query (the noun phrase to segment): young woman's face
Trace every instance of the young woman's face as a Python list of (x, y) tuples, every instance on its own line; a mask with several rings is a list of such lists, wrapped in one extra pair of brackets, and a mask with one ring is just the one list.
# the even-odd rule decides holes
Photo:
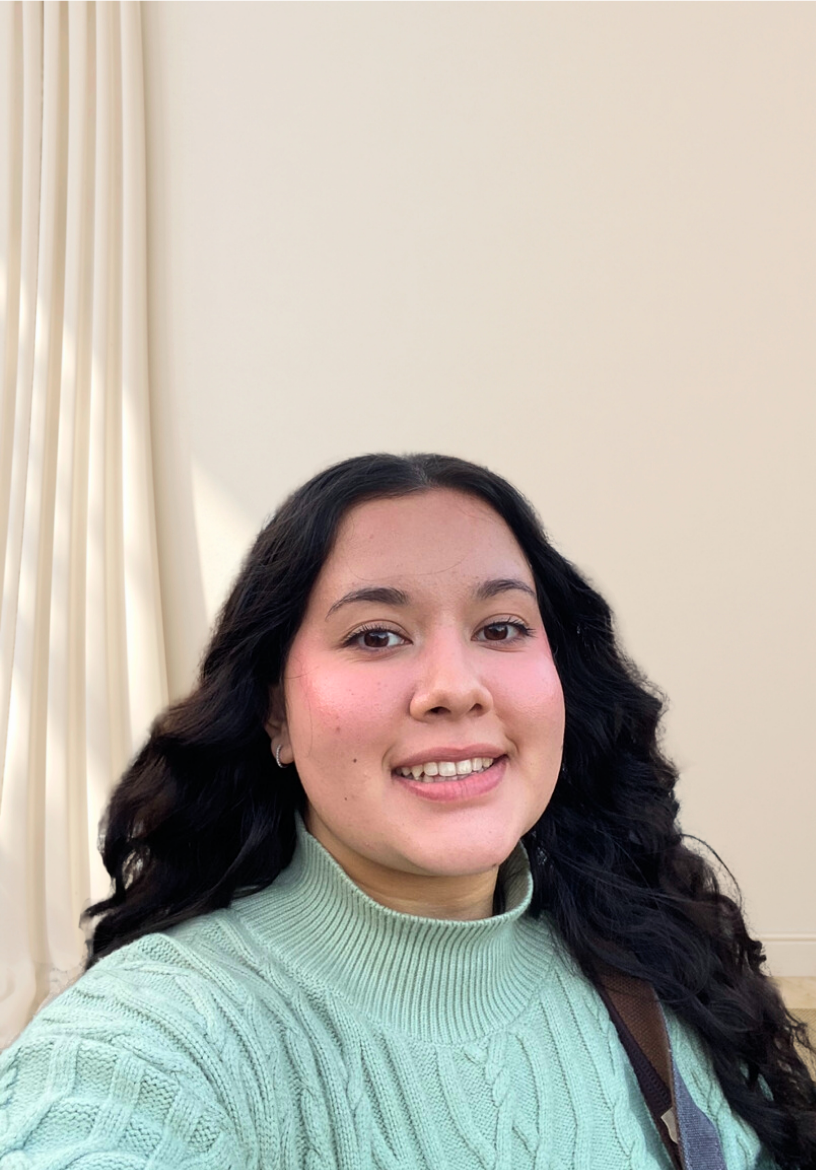
[[(283, 681), (285, 722), (272, 736), (282, 747), (282, 762), (294, 759), (308, 800), (306, 826), (350, 872), (356, 862), (401, 874), (447, 876), (481, 874), (498, 866), (546, 809), (559, 774), (564, 730), (563, 694), (536, 600), (532, 572), (510, 529), (488, 505), (462, 492), (436, 489), (389, 500), (374, 500), (354, 507), (342, 522), (335, 545), (316, 582), (289, 655)], [(403, 772), (428, 764), (419, 779)], [(455, 768), (456, 779), (442, 779)]]

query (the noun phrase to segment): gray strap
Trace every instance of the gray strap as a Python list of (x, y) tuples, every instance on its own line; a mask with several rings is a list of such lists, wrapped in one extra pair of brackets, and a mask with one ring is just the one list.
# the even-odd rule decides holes
[(718, 1133), (712, 1121), (694, 1102), (671, 1054), (671, 1061), (675, 1115), (681, 1155), (685, 1170), (727, 1170)]

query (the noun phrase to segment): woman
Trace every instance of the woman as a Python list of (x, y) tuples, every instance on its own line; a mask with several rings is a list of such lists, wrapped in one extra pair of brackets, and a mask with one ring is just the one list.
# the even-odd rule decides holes
[(112, 796), (103, 853), (115, 890), (89, 912), (97, 918), (86, 975), (39, 1014), (0, 1062), (0, 1169), (53, 1167), (340, 1168), (396, 1167), (667, 1167), (672, 1165), (596, 985), (603, 964), (650, 982), (663, 1006), (675, 1062), (696, 1105), (714, 1123), (727, 1167), (816, 1167), (816, 1088), (793, 1044), (807, 1040), (761, 968), (764, 955), (706, 861), (686, 847), (677, 824), (676, 773), (656, 746), (661, 705), (617, 648), (607, 604), (547, 542), (530, 506), (502, 478), (448, 456), (353, 458), (316, 476), (287, 500), (257, 539), (221, 615), (193, 694), (164, 713)]

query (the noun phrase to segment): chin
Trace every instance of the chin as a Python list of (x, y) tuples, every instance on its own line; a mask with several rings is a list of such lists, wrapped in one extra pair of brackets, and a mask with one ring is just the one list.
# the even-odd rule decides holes
[(428, 872), (438, 876), (452, 877), (476, 875), (498, 868), (512, 853), (519, 839), (518, 837), (500, 844), (494, 840), (481, 845), (476, 841), (462, 842), (459, 847), (455, 844), (447, 845), (442, 849), (429, 850), (422, 858), (415, 857), (414, 862)]

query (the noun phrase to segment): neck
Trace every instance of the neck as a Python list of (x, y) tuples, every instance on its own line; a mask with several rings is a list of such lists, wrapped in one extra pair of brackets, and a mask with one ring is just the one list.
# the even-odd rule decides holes
[(467, 875), (425, 875), (393, 870), (353, 852), (339, 840), (309, 808), (305, 820), (306, 828), (334, 858), (348, 876), (366, 895), (379, 904), (400, 913), (426, 918), (467, 921), (493, 917), (497, 885), (498, 866), (482, 873)]
[(342, 858), (335, 857), (342, 868), (361, 890), (381, 905), (401, 913), (427, 918), (469, 921), (492, 917), (494, 910), (494, 898), (498, 869), (483, 874), (452, 878), (439, 877), (423, 878), (408, 874), (399, 875), (399, 893), (393, 888), (393, 881), (383, 882), (379, 874), (369, 876), (350, 872)]
[(291, 970), (300, 972), (306, 986), (322, 985), (333, 989), (366, 1017), (421, 1039), (451, 1045), (491, 1033), (516, 1020), (539, 991), (555, 951), (547, 942), (545, 955), (541, 947), (550, 934), (528, 913), (534, 889), (529, 859), (521, 842), (500, 867), (499, 885), (507, 901), (494, 915), (474, 921), (443, 920), (399, 912), (379, 903), (360, 888), (328, 850), (308, 830), (300, 813), (295, 813), (296, 841), (292, 860), (269, 887), (235, 901), (236, 913), (263, 947), (281, 955)]

